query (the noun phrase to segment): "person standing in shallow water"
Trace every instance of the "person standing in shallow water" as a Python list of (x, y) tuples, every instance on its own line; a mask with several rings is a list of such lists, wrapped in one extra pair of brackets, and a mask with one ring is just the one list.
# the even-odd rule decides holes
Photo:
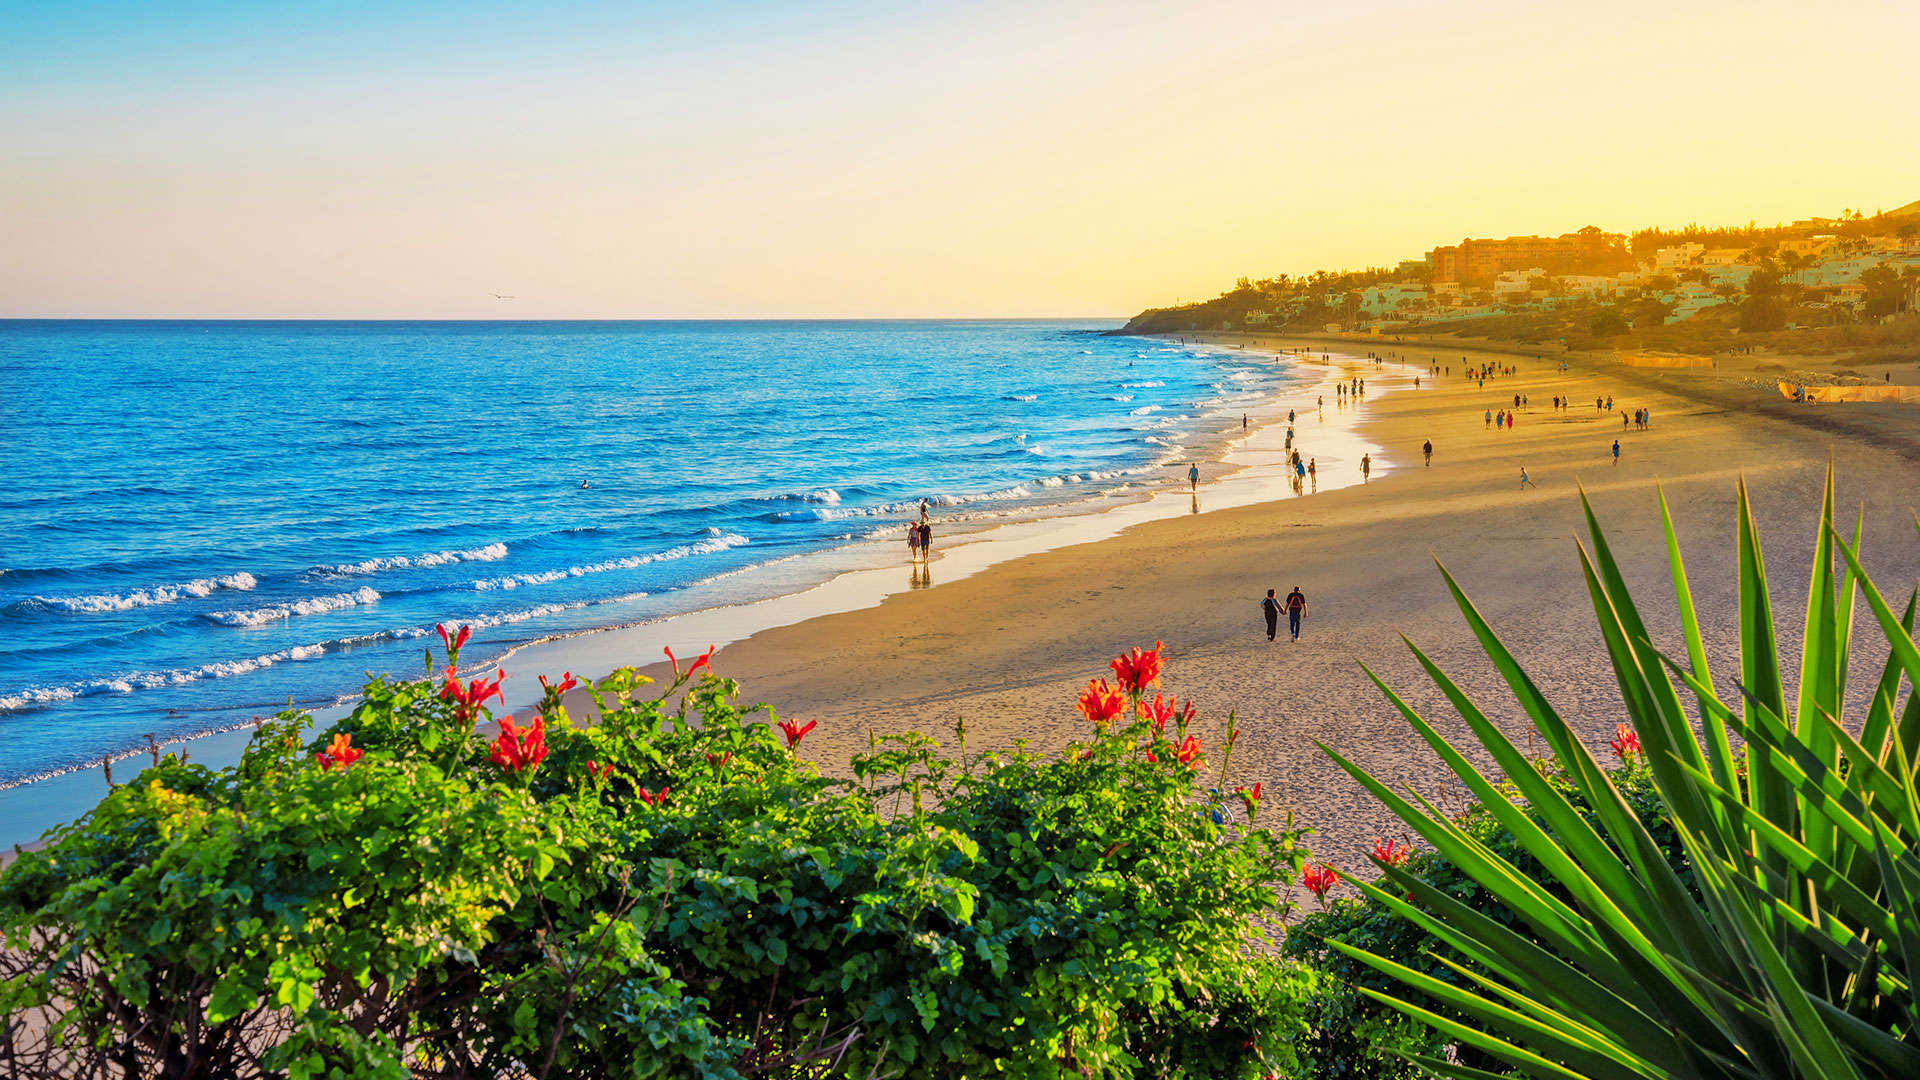
[(1288, 613), (1291, 638), (1296, 643), (1299, 639), (1302, 619), (1307, 615), (1307, 601), (1297, 584), (1284, 601), (1284, 607)]
[(1197, 493), (1197, 482), (1199, 478), (1199, 471), (1196, 464), (1190, 464), (1189, 474), (1190, 486), (1192, 491)]
[(1269, 588), (1262, 603), (1262, 609), (1267, 631), (1267, 641), (1272, 642), (1277, 638), (1278, 619), (1281, 609), (1280, 603), (1276, 598), (1276, 589)]

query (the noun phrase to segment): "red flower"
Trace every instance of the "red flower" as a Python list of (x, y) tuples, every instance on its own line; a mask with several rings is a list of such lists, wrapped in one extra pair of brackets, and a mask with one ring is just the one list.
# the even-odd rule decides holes
[(538, 677), (543, 688), (548, 694), (562, 696), (578, 685), (579, 681), (570, 671), (565, 673), (558, 684), (550, 684), (544, 674)]
[(729, 752), (719, 754), (707, 753), (706, 759), (710, 765), (716, 772), (722, 770), (730, 761), (733, 755)]
[(672, 666), (676, 679), (692, 676), (694, 672), (705, 666), (711, 672), (710, 659), (718, 646), (710, 644), (708, 650), (697, 658), (682, 672), (676, 657), (670, 647), (666, 647), (664, 651)]
[(1340, 882), (1341, 874), (1329, 864), (1322, 863), (1316, 867), (1308, 867), (1303, 874), (1303, 883), (1307, 889), (1313, 893), (1323, 909), (1326, 907), (1326, 894)]
[(1262, 784), (1257, 782), (1251, 789), (1244, 787), (1236, 788), (1235, 794), (1239, 796), (1245, 808), (1249, 822), (1253, 820), (1257, 814), (1259, 804), (1262, 797)]
[(489, 698), (498, 698), (504, 702), (501, 684), (506, 676), (504, 671), (497, 670), (491, 681), (481, 678), (476, 678), (464, 684), (457, 676), (453, 667), (449, 665), (446, 674), (446, 682), (440, 694), (441, 699), (455, 702), (460, 715), (467, 718)]
[(316, 754), (315, 759), (323, 771), (329, 771), (335, 768), (345, 769), (364, 757), (364, 751), (351, 746), (351, 735), (347, 733), (336, 733), (326, 751)]
[(1636, 732), (1628, 724), (1620, 723), (1616, 728), (1617, 737), (1609, 743), (1618, 758), (1623, 760), (1643, 752), (1641, 744)]
[(776, 725), (783, 734), (790, 750), (796, 747), (803, 738), (817, 725), (817, 721), (810, 721), (803, 725), (796, 725), (792, 720), (782, 720)]
[(1127, 704), (1124, 695), (1104, 679), (1090, 680), (1086, 690), (1080, 695), (1077, 707), (1089, 721), (1097, 727), (1104, 727), (1124, 712)]
[(1162, 665), (1162, 642), (1157, 641), (1152, 650), (1143, 651), (1137, 647), (1113, 660), (1110, 665), (1122, 690), (1131, 695), (1142, 695), (1148, 686), (1158, 686)]
[(656, 808), (662, 807), (667, 800), (668, 788), (664, 786), (656, 792), (643, 788), (637, 788), (638, 797), (649, 805)]
[(1377, 838), (1372, 855), (1376, 860), (1388, 865), (1399, 865), (1405, 863), (1411, 852), (1410, 844), (1398, 844), (1390, 839)]
[(449, 631), (445, 624), (436, 624), (435, 630), (443, 640), (443, 644), (449, 654), (455, 654), (467, 643), (471, 635), (471, 627), (463, 624), (456, 632)]
[(1198, 737), (1189, 735), (1174, 747), (1175, 756), (1179, 763), (1193, 767), (1200, 758), (1202, 749), (1201, 742)]
[(602, 765), (593, 760), (588, 760), (587, 765), (588, 772), (597, 779), (604, 780), (611, 774), (613, 767), (611, 763)]
[(548, 754), (545, 738), (544, 718), (535, 713), (531, 727), (522, 730), (509, 715), (500, 720), (501, 732), (492, 744), (491, 761), (508, 771), (516, 772), (537, 766)]
[(1168, 720), (1178, 720), (1177, 726), (1182, 729), (1192, 720), (1197, 711), (1191, 700), (1183, 705), (1179, 704), (1177, 697), (1164, 695), (1157, 692), (1151, 702), (1141, 701), (1138, 708), (1141, 717), (1154, 725), (1156, 733), (1163, 734)]

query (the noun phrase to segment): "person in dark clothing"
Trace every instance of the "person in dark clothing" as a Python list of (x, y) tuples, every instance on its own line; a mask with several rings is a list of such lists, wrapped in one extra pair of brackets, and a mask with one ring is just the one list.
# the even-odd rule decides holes
[(931, 543), (931, 525), (924, 522), (918, 526), (921, 552), (923, 560), (930, 557)]
[(1285, 599), (1284, 606), (1288, 613), (1291, 636), (1293, 641), (1297, 641), (1300, 634), (1301, 622), (1307, 613), (1307, 601), (1297, 585)]
[(1423, 444), (1423, 452), (1426, 466), (1430, 467), (1433, 450), (1433, 445), (1429, 439)]
[(1278, 618), (1282, 607), (1276, 597), (1276, 589), (1269, 588), (1261, 605), (1267, 628), (1267, 638), (1270, 642), (1276, 640), (1277, 634)]

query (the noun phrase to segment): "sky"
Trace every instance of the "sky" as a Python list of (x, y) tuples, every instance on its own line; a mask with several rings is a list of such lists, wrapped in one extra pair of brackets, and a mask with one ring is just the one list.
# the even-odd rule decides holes
[(1235, 278), (1390, 264), (1460, 238), (1653, 225), (1770, 223), (1920, 200), (1920, 6), (1911, 1), (1505, 3), (1188, 0), (1184, 3), (487, 3), (0, 2), (0, 316), (491, 318), (1114, 316), (1228, 289)]

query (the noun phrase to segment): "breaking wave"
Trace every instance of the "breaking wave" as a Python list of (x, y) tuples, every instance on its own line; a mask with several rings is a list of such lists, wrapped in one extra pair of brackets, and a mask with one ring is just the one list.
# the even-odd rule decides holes
[(182, 583), (147, 587), (120, 594), (103, 594), (67, 597), (34, 597), (29, 603), (53, 610), (87, 614), (121, 611), (142, 607), (167, 604), (190, 598), (204, 598), (220, 590), (251, 590), (257, 587), (257, 581), (251, 573), (242, 573), (198, 579)]
[(320, 614), (374, 603), (380, 600), (382, 594), (369, 587), (364, 586), (352, 591), (325, 596), (307, 598), (253, 609), (216, 612), (206, 615), (210, 621), (230, 626), (251, 627), (301, 616)]
[(709, 529), (710, 538), (662, 551), (552, 570), (514, 574), (474, 581), (473, 588), (480, 591), (505, 590), (614, 571), (635, 569), (641, 566), (699, 555), (715, 553), (748, 544), (751, 539), (739, 534)]
[(495, 542), (476, 549), (442, 551), (418, 555), (378, 557), (354, 563), (314, 568), (310, 573), (333, 576), (362, 575), (400, 569), (427, 568), (466, 562), (496, 561), (507, 557), (509, 547), (503, 542)]
[(254, 657), (165, 670), (129, 673), (48, 686), (34, 686), (0, 695), (0, 713), (13, 712), (48, 704), (101, 694), (121, 694), (243, 675), (279, 664), (307, 660), (335, 652), (382, 642), (422, 637), (429, 632), (424, 628), (410, 627), (292, 647)]

